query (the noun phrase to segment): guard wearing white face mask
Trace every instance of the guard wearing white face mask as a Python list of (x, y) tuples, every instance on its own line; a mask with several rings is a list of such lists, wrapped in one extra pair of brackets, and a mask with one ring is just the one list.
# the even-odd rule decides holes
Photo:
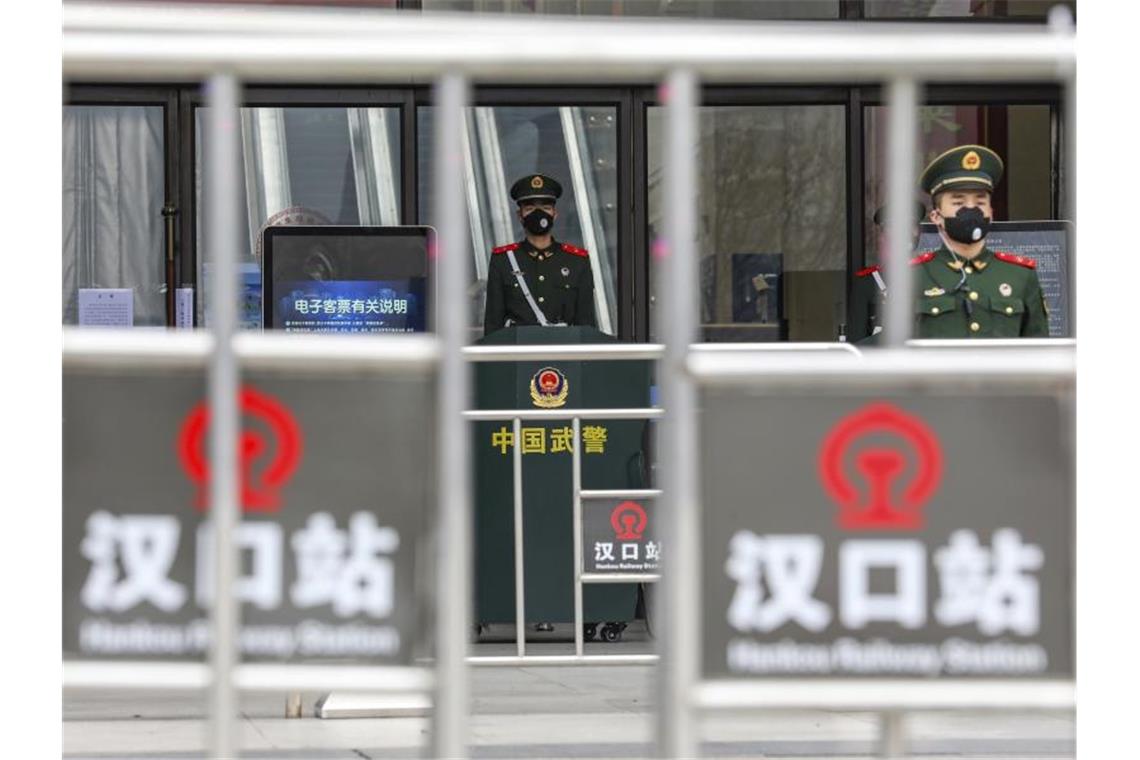
[(564, 326), (569, 325), (596, 326), (593, 277), (587, 250), (555, 240), (552, 229), (558, 216), (556, 202), (563, 192), (560, 183), (546, 175), (532, 174), (518, 180), (511, 188), (511, 197), (518, 205), (518, 215), (525, 234), (521, 241), (492, 249), (488, 270), (484, 333), (488, 334), (504, 327), (514, 325)]
[(1003, 173), (1003, 160), (993, 151), (981, 145), (963, 145), (938, 155), (923, 171), (920, 184), (933, 200), (929, 220), (938, 226), (942, 244), (937, 250), (913, 257), (915, 294), (915, 338), (994, 338), (1048, 337), (1048, 317), (1034, 260), (988, 248), (985, 240), (993, 220), (992, 193)]

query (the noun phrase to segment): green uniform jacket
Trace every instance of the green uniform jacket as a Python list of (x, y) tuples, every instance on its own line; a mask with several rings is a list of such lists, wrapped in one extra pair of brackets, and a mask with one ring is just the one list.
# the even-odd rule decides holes
[(484, 334), (489, 334), (508, 325), (535, 325), (539, 323), (512, 271), (507, 252), (512, 251), (532, 296), (550, 323), (596, 327), (593, 277), (587, 251), (568, 244), (552, 241), (550, 248), (540, 251), (525, 240), (493, 249), (488, 269)]
[(914, 267), (916, 338), (990, 338), (1049, 337), (1048, 318), (1041, 287), (1036, 272), (1036, 263), (1030, 259), (985, 248), (974, 260), (956, 259), (944, 245), (937, 250), (916, 256), (911, 262)]

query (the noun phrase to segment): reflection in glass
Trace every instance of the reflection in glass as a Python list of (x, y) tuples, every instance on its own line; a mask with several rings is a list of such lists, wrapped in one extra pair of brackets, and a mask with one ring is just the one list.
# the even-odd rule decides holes
[(137, 326), (158, 326), (166, 323), (163, 218), (165, 164), (162, 106), (64, 106), (62, 127), (63, 163), (63, 324), (78, 325), (78, 291), (82, 288), (128, 288), (133, 290), (133, 323)]
[[(697, 244), (700, 267), (701, 313), (703, 341), (834, 341), (845, 310), (846, 236), (846, 173), (843, 106), (807, 106), (711, 106), (700, 109), (698, 216)], [(662, 152), (664, 141), (664, 109), (652, 106), (647, 113), (648, 167), (648, 239), (652, 242), (663, 230)], [(656, 279), (651, 260), (650, 287), (655, 292)]]
[[(617, 109), (609, 106), (498, 106), (469, 108), (463, 142), (467, 168), (462, 180), (466, 187), (474, 276), (468, 320), (476, 337), (482, 333), (488, 260), (491, 248), (520, 240), (524, 234), (508, 189), (517, 178), (530, 173), (543, 173), (559, 180), (563, 188), (554, 229), (555, 239), (588, 249), (595, 286), (595, 307), (601, 332), (617, 334), (616, 274), (617, 270)], [(433, 108), (421, 107), (418, 112), (419, 204), (421, 222), (432, 225), (430, 184), (433, 123)]]
[[(245, 208), (242, 233), (249, 245), (239, 262), (242, 278), (242, 304), (239, 318), (243, 327), (256, 328), (261, 325), (260, 231), (272, 224), (396, 225), (400, 223), (400, 140), (398, 108), (286, 108), (262, 107), (241, 109), (241, 146)], [(202, 167), (204, 157), (202, 139), (207, 111), (203, 107), (196, 110), (197, 230), (199, 258), (198, 324), (208, 324), (208, 296), (210, 264), (204, 244)]]

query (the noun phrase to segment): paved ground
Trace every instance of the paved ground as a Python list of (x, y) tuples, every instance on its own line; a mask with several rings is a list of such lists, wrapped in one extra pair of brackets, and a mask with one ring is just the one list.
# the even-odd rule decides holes
[[(477, 758), (632, 758), (652, 755), (654, 687), (652, 666), (595, 666), (583, 668), (543, 667), (475, 668), (473, 672), (472, 755)], [(149, 691), (103, 693), (80, 690), (64, 692), (64, 749), (67, 758), (188, 758), (200, 756), (205, 746), (206, 706), (200, 696)], [(245, 757), (345, 759), (421, 757), (427, 744), (428, 722), (423, 718), (395, 718), (320, 720), (310, 717), (318, 694), (304, 694), (305, 718), (284, 719), (284, 697), (279, 694), (246, 694), (242, 704), (242, 744)], [(702, 724), (704, 757), (732, 758), (861, 758), (874, 756), (877, 718), (872, 714), (806, 710), (792, 714), (750, 714), (709, 716)], [(1073, 714), (932, 713), (911, 717), (912, 754), (924, 758), (1070, 758), (1074, 756)], [(479, 644), (474, 654), (504, 653), (505, 644)], [(617, 650), (645, 651), (645, 645), (636, 641), (617, 646)], [(541, 654), (567, 645), (541, 644), (533, 648)]]

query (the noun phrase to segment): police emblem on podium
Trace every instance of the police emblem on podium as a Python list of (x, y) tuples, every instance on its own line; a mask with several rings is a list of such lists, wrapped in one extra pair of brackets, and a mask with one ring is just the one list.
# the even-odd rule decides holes
[(568, 394), (568, 381), (564, 373), (553, 367), (544, 367), (536, 372), (532, 377), (530, 384), (530, 395), (535, 406), (541, 408), (558, 408), (565, 405)]

